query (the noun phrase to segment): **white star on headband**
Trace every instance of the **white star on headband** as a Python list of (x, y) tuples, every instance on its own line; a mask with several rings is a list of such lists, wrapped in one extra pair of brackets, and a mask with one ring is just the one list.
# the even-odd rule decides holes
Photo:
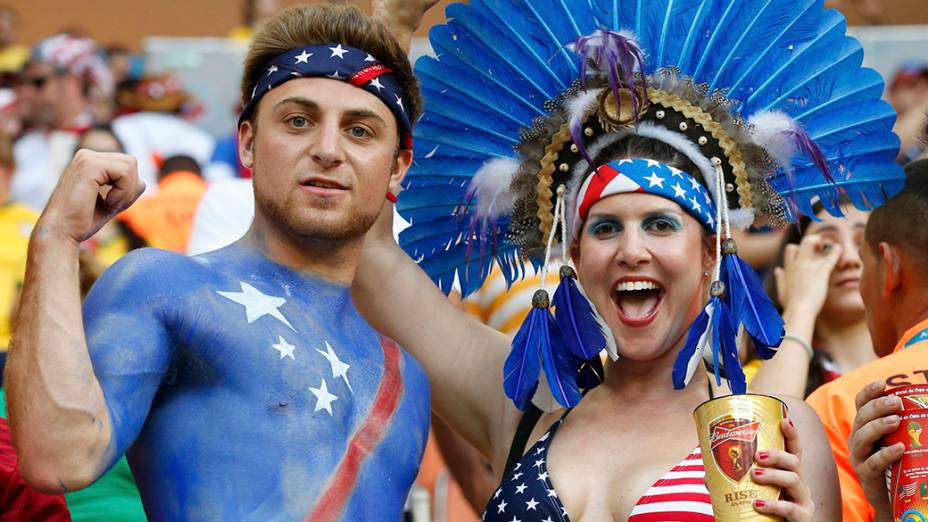
[(665, 180), (665, 178), (661, 178), (657, 176), (656, 172), (651, 172), (650, 176), (645, 178), (649, 183), (649, 188), (656, 186), (663, 188), (663, 183)]
[(367, 53), (367, 57), (364, 60), (364, 62), (375, 62), (376, 60), (372, 55), (368, 54)]
[(679, 197), (685, 198), (686, 194), (686, 192), (681, 186), (680, 188), (679, 182), (677, 183), (671, 187), (674, 191), (675, 193), (675, 197), (681, 198)]
[(694, 178), (690, 178), (690, 180), (689, 180), (692, 186), (691, 188), (696, 191), (699, 187), (700, 186), (698, 181)]
[(370, 85), (374, 87), (380, 92), (382, 91), (384, 87), (381, 83), (379, 79), (380, 78), (374, 78), (374, 79), (370, 81)]
[(401, 97), (398, 95), (394, 94), (394, 97), (395, 95), (397, 105), (399, 106), (401, 110), (405, 112), (405, 109), (403, 105)]
[(269, 76), (273, 73), (278, 71), (278, 67), (276, 65), (272, 65), (268, 68), (267, 75)]
[(301, 54), (295, 57), (296, 63), (295, 61), (296, 64), (303, 63), (308, 63), (308, 59), (312, 56), (312, 53), (308, 53), (304, 49)]
[(694, 195), (689, 201), (691, 202), (693, 210), (701, 213), (702, 206), (701, 208), (701, 206)]
[(348, 50), (342, 48), (341, 44), (339, 44), (335, 47), (329, 48), (332, 53), (331, 57), (336, 57), (343, 59)]

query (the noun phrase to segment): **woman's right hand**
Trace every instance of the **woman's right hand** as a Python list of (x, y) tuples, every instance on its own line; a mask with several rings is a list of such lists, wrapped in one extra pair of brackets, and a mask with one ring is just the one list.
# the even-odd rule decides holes
[(831, 273), (841, 256), (841, 245), (827, 242), (818, 234), (811, 234), (804, 237), (799, 244), (787, 244), (784, 251), (783, 266), (774, 269), (774, 275), (777, 287), (778, 300), (785, 312), (791, 306), (802, 306), (805, 313), (817, 316), (827, 297)]

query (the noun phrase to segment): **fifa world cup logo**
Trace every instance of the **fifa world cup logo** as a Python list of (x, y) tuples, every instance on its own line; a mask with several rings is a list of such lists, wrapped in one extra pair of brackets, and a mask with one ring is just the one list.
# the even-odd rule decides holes
[(729, 448), (728, 455), (731, 461), (733, 471), (738, 472), (743, 471), (743, 467), (740, 461), (741, 457), (742, 449), (738, 446), (733, 446)]
[(907, 431), (908, 435), (912, 438), (912, 443), (910, 444), (910, 448), (917, 449), (923, 447), (920, 441), (922, 431), (922, 427), (917, 421), (913, 421), (908, 424)]

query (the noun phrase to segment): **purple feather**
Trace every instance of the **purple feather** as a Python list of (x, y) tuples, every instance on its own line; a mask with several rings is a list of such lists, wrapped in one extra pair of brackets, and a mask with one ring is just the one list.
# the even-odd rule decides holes
[(835, 185), (835, 180), (833, 179), (827, 159), (819, 147), (803, 129), (797, 123), (790, 131), (790, 136), (797, 150), (810, 158), (822, 173), (828, 183)]
[[(620, 90), (624, 88), (630, 91), (633, 114), (636, 124), (640, 110), (639, 97), (646, 106), (648, 102), (646, 78), (642, 75), (640, 82), (636, 82), (635, 71), (644, 71), (644, 58), (641, 48), (634, 38), (604, 29), (598, 29), (590, 35), (579, 37), (575, 43), (567, 46), (581, 56), (580, 78), (585, 88), (587, 75), (587, 67), (591, 65), (599, 75), (605, 76), (609, 83), (617, 104), (621, 103)], [(578, 122), (570, 127), (571, 137), (581, 150), (581, 153), (592, 167), (593, 163), (585, 151), (583, 134)]]

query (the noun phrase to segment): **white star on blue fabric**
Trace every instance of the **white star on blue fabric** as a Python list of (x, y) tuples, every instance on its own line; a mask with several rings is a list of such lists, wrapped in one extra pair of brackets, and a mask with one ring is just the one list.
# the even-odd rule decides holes
[(651, 172), (650, 176), (645, 178), (649, 183), (649, 188), (656, 186), (663, 188), (663, 183), (665, 180), (665, 178), (661, 178), (657, 176), (656, 172)]
[(523, 483), (516, 487), (516, 493), (519, 494), (523, 493), (527, 486)]
[(328, 78), (339, 80), (343, 79), (339, 74), (337, 70), (331, 75), (326, 75), (327, 79)]
[(295, 357), (293, 354), (296, 346), (289, 344), (281, 335), (279, 337), (278, 343), (272, 345), (272, 347), (280, 353), (280, 359), (283, 359), (285, 357), (289, 357), (295, 361)]
[(539, 467), (543, 465), (545, 460), (541, 459), (540, 460), (536, 460), (534, 463), (534, 467)]
[(347, 49), (342, 48), (341, 44), (339, 44), (335, 47), (329, 48), (332, 53), (331, 57), (337, 57), (344, 60), (344, 54), (348, 53)]
[(689, 201), (691, 202), (693, 210), (701, 213), (701, 206), (698, 201), (694, 195)]
[(242, 305), (246, 307), (246, 317), (249, 324), (266, 315), (268, 315), (280, 321), (295, 331), (295, 330), (288, 321), (278, 309), (287, 302), (285, 299), (280, 297), (270, 296), (264, 294), (249, 284), (244, 282), (240, 282), (242, 292), (229, 292), (217, 291), (218, 294), (224, 297)]
[(691, 184), (691, 189), (696, 190), (700, 187), (699, 183), (695, 178), (691, 177), (689, 180)]
[(316, 412), (324, 409), (328, 412), (330, 416), (333, 415), (331, 405), (338, 397), (328, 391), (327, 383), (323, 377), (319, 388), (309, 387), (310, 390), (317, 400), (314, 410)]
[(304, 49), (301, 54), (295, 57), (296, 63), (295, 61), (296, 64), (303, 63), (308, 63), (308, 59), (312, 56), (312, 53), (307, 53), (305, 49)]
[(383, 91), (384, 87), (380, 81), (379, 78), (375, 77), (374, 79), (370, 81), (370, 85), (374, 87), (379, 91), (377, 92)]
[(363, 60), (366, 62), (375, 62), (376, 60), (371, 54), (367, 54), (366, 58)]
[(521, 472), (517, 473), (513, 476), (512, 481), (515, 481), (519, 479), (523, 474), (524, 473)]
[(504, 500), (497, 506), (498, 508), (498, 513), (502, 513), (504, 512), (507, 505), (507, 503), (504, 498)]
[(536, 510), (536, 506), (540, 503), (533, 498), (531, 500), (526, 502), (527, 506), (526, 510)]
[(349, 390), (353, 394), (353, 390), (348, 380), (347, 373), (350, 367), (351, 366), (341, 361), (329, 343), (325, 341), (326, 351), (316, 349), (316, 351), (323, 355), (327, 359), (330, 364), (333, 378), (342, 378)]
[(545, 480), (548, 478), (548, 474), (547, 471), (545, 471), (539, 474), (537, 479), (540, 480), (544, 481)]
[(278, 71), (278, 67), (275, 65), (271, 65), (268, 69), (267, 75), (269, 76), (273, 73)]
[(399, 106), (401, 110), (405, 112), (405, 109), (403, 105), (402, 100), (400, 96), (396, 94), (393, 95), (395, 96), (397, 105)]
[(650, 167), (658, 167), (662, 165), (660, 162), (654, 160), (648, 159), (646, 159), (647, 166)]
[(685, 198), (686, 194), (686, 192), (681, 186), (680, 188), (679, 182), (674, 185), (670, 187), (674, 190), (674, 197), (681, 198)]
[(514, 515), (512, 520), (508, 521), (511, 522), (522, 522), (521, 519), (519, 519)]

